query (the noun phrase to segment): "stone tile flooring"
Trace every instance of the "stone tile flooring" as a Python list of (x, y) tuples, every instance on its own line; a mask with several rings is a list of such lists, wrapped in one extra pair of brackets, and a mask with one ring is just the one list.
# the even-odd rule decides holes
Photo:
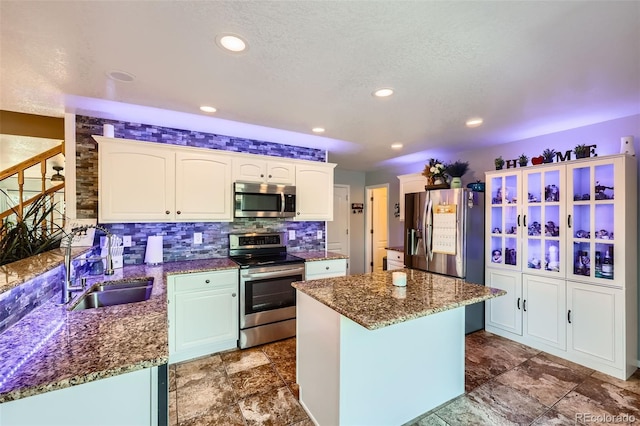
[[(636, 424), (640, 424), (640, 372), (636, 372), (629, 381), (622, 381), (481, 330), (466, 337), (466, 373), (465, 394), (408, 423), (412, 426), (503, 425), (557, 425), (634, 423), (622, 416), (634, 416)], [(298, 402), (298, 389), (295, 383), (295, 337), (246, 350), (233, 350), (170, 366), (170, 425), (237, 425), (256, 426), (260, 425), (309, 426), (313, 425)]]

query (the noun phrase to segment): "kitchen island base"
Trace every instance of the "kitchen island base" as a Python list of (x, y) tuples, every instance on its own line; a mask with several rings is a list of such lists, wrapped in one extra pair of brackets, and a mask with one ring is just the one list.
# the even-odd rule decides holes
[(464, 307), (448, 310), (374, 330), (369, 330), (298, 290), (297, 293), (297, 379), (300, 389), (300, 402), (316, 425), (380, 425), (403, 424), (464, 393)]

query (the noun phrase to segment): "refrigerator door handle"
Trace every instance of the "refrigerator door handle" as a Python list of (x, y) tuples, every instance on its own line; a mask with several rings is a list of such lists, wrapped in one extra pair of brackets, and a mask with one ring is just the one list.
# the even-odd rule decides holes
[(433, 229), (432, 201), (430, 198), (427, 204), (426, 203), (423, 222), (425, 225), (426, 231), (426, 235), (423, 242), (424, 242), (425, 254), (428, 260), (429, 261), (433, 260), (433, 254), (431, 250), (432, 244), (432, 227)]

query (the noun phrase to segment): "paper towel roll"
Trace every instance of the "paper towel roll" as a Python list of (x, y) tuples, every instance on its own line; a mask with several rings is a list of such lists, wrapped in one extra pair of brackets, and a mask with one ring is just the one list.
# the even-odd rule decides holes
[(163, 236), (148, 236), (145, 257), (145, 263), (149, 265), (155, 265), (159, 264), (163, 262)]
[(103, 136), (105, 137), (109, 137), (113, 138), (114, 136), (114, 125), (110, 124), (104, 124), (103, 129)]

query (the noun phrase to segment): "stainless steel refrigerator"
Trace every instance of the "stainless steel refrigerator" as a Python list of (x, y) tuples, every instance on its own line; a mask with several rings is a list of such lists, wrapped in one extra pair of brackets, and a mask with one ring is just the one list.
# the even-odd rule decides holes
[[(404, 243), (406, 267), (461, 278), (467, 282), (484, 285), (484, 193), (472, 191), (466, 188), (433, 190), (405, 195), (405, 239)], [(465, 306), (465, 332), (470, 333), (484, 328), (484, 302)]]

